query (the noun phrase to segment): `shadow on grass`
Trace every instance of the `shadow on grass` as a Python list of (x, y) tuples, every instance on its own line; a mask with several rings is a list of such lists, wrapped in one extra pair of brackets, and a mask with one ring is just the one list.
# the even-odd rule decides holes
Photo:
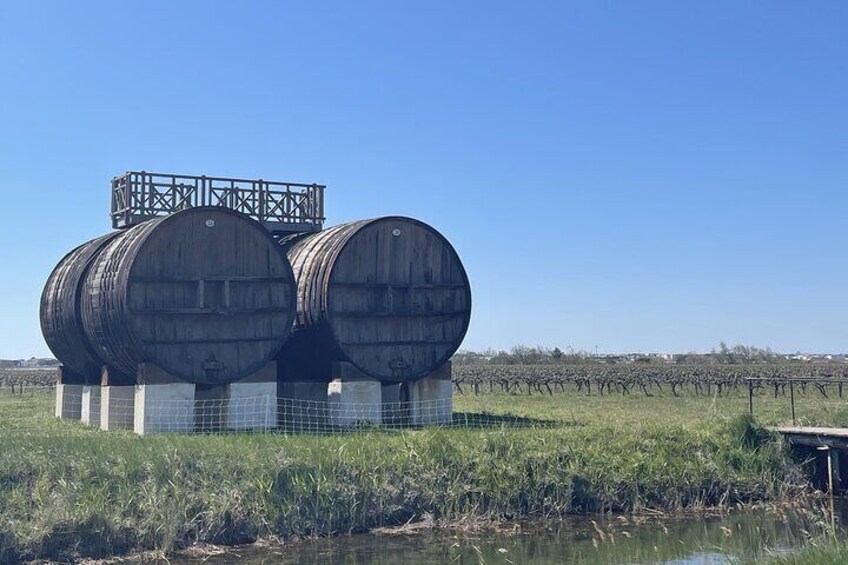
[(452, 428), (480, 429), (505, 427), (511, 428), (554, 427), (581, 427), (587, 425), (583, 422), (533, 418), (505, 414), (493, 414), (486, 412), (479, 413), (459, 412), (453, 412)]
[(353, 422), (347, 425), (332, 425), (322, 422), (290, 421), (282, 424), (271, 432), (290, 435), (330, 435), (356, 433), (382, 433), (391, 434), (403, 431), (426, 430), (474, 430), (584, 427), (586, 422), (534, 418), (505, 414), (494, 414), (486, 412), (454, 412), (450, 423), (414, 424), (407, 420), (393, 419), (384, 420), (382, 425), (366, 421)]

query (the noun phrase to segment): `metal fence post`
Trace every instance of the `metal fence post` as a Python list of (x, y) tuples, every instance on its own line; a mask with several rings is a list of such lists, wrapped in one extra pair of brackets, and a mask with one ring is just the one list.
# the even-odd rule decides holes
[(794, 390), (794, 380), (790, 379), (790, 393), (791, 409), (793, 427), (796, 424), (795, 397)]
[(749, 414), (753, 416), (753, 381), (749, 379), (748, 382), (748, 390), (749, 410)]

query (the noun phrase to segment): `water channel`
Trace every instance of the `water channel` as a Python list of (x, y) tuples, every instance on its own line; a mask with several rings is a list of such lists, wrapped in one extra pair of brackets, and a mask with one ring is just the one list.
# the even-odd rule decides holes
[(252, 546), (233, 548), (221, 555), (171, 560), (174, 565), (187, 565), (201, 562), (217, 565), (236, 562), (252, 565), (295, 564), (385, 565), (401, 563), (405, 565), (486, 564), (660, 564), (689, 565), (734, 563), (741, 557), (755, 557), (795, 551), (834, 528), (841, 536), (848, 521), (848, 506), (841, 503), (832, 514), (826, 504), (781, 509), (736, 511), (720, 516), (692, 518), (611, 516), (607, 517), (572, 517), (563, 520), (510, 524), (499, 530), (483, 529), (471, 533), (439, 530), (407, 534), (396, 533), (349, 535), (303, 541), (276, 547), (260, 547)]

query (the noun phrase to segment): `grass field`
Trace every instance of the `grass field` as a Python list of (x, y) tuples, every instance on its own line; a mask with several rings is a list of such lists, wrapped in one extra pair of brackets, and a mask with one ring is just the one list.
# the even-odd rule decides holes
[[(588, 424), (604, 423), (625, 426), (691, 426), (724, 420), (749, 412), (749, 402), (746, 390), (732, 391), (728, 394), (707, 396), (683, 393), (679, 398), (669, 394), (658, 394), (649, 397), (642, 394), (589, 395), (571, 390), (565, 393), (527, 395), (496, 393), (476, 395), (470, 394), (454, 396), (456, 411), (486, 412)], [(848, 426), (848, 398), (825, 398), (812, 389), (804, 393), (798, 390), (795, 399), (796, 418), (799, 424)], [(753, 398), (753, 411), (757, 421), (764, 425), (779, 425), (792, 423), (790, 397), (760, 392)]]
[[(555, 516), (576, 512), (666, 510), (782, 498), (805, 489), (799, 467), (790, 460), (777, 440), (739, 415), (747, 412), (747, 398), (611, 396), (498, 394), (456, 397), (456, 412), (470, 414), (491, 413), (558, 422), (555, 426), (487, 429), (431, 429), (390, 432), (375, 431), (325, 437), (269, 435), (190, 436), (168, 435), (139, 438), (128, 432), (101, 432), (52, 418), (50, 393), (0, 396), (0, 562), (47, 557), (104, 556), (154, 548), (169, 551), (197, 542), (242, 543), (272, 536), (281, 539), (361, 531), (418, 520), (427, 515), (450, 521), (483, 518), (508, 519), (521, 516)], [(778, 421), (787, 408), (785, 400), (763, 399), (759, 407), (766, 422)]]

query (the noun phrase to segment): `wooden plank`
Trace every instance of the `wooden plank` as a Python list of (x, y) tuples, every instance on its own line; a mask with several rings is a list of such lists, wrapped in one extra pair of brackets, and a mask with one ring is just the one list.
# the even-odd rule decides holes
[(435, 341), (413, 340), (397, 340), (393, 341), (387, 340), (377, 340), (373, 341), (347, 341), (343, 343), (345, 348), (352, 347), (383, 347), (406, 346), (424, 347), (428, 346), (451, 345), (455, 344), (455, 340), (439, 340)]
[(453, 311), (435, 311), (431, 312), (421, 311), (410, 311), (404, 310), (384, 311), (362, 312), (344, 312), (334, 311), (332, 316), (336, 319), (351, 318), (375, 319), (376, 318), (388, 318), (400, 320), (424, 318), (428, 319), (433, 318), (449, 318), (464, 317), (468, 315), (468, 309)]
[(779, 426), (779, 427), (768, 428), (772, 430), (784, 434), (803, 435), (820, 436), (839, 437), (848, 438), (848, 428), (822, 427), (792, 426)]
[(129, 284), (144, 283), (196, 283), (201, 280), (209, 282), (218, 282), (243, 283), (241, 282), (277, 283), (288, 286), (291, 281), (287, 276), (240, 275), (214, 275), (201, 278), (184, 276), (133, 276)]
[(359, 288), (370, 289), (385, 291), (391, 289), (400, 291), (450, 289), (463, 290), (468, 289), (468, 284), (461, 282), (420, 283), (413, 283), (402, 286), (398, 284), (392, 284), (384, 282), (364, 282), (342, 281), (334, 281), (333, 286), (337, 288), (351, 288), (355, 289)]
[(281, 342), (281, 334), (269, 337), (259, 337), (255, 336), (234, 338), (208, 338), (186, 339), (141, 340), (146, 344), (150, 345), (205, 344), (213, 344), (217, 345), (224, 344), (239, 344), (262, 343), (268, 343)]
[(229, 308), (222, 306), (222, 308), (206, 306), (208, 307), (186, 308), (179, 308), (141, 309), (130, 308), (129, 312), (134, 315), (145, 316), (157, 316), (162, 315), (166, 316), (181, 315), (199, 315), (206, 316), (210, 315), (229, 316), (236, 316), (240, 315), (253, 316), (264, 316), (268, 314), (279, 313), (288, 313), (293, 311), (288, 307), (275, 307)]

